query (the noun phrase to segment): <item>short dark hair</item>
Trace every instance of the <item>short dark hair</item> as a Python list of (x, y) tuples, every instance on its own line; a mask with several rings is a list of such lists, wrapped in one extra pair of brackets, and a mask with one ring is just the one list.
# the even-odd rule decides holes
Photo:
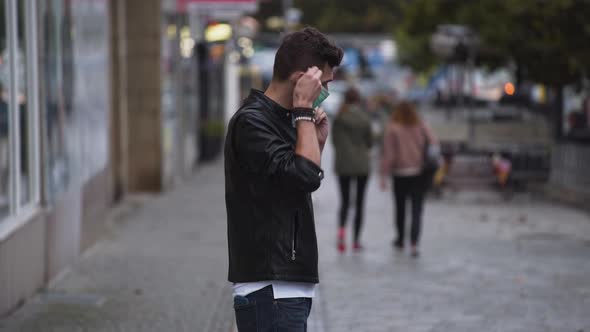
[(312, 66), (316, 66), (322, 70), (326, 63), (332, 68), (340, 65), (343, 55), (343, 50), (330, 41), (327, 37), (315, 28), (308, 27), (303, 30), (291, 33), (285, 36), (276, 54), (273, 71), (273, 78), (283, 82), (288, 79), (291, 74), (297, 71), (305, 71)]

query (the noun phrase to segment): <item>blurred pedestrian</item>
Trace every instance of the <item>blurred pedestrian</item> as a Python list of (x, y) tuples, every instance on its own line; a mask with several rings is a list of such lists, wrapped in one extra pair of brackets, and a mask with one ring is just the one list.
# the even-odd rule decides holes
[(305, 332), (318, 277), (318, 250), (311, 195), (320, 185), (323, 175), (321, 167), (321, 153), (328, 136), (328, 120), (325, 112), (315, 109), (327, 95), (328, 84), (333, 78), (333, 68), (340, 64), (344, 52), (316, 29), (308, 28), (285, 36), (276, 53), (272, 80), (266, 92), (253, 90), (230, 121), (225, 146), (225, 192), (227, 216), (229, 256), (229, 281), (233, 283), (234, 307), (238, 331), (270, 331)]
[(393, 194), (395, 202), (395, 223), (397, 231), (397, 237), (392, 244), (397, 248), (403, 250), (405, 242), (405, 222), (406, 200), (411, 200), (412, 211), (411, 234), (410, 239), (412, 256), (416, 257), (419, 255), (418, 246), (421, 232), (423, 207), (426, 191), (432, 182), (433, 170), (431, 164), (431, 159), (436, 159), (438, 143), (430, 128), (422, 121), (417, 112), (414, 104), (407, 102), (400, 102), (395, 108), (386, 129), (383, 144), (383, 152), (381, 170), (381, 189), (386, 191), (389, 178), (393, 179)]
[(341, 201), (339, 213), (339, 223), (337, 248), (342, 254), (346, 249), (346, 227), (350, 202), (350, 191), (352, 183), (356, 184), (355, 209), (353, 241), (353, 250), (361, 250), (360, 235), (363, 221), (365, 192), (370, 168), (370, 150), (372, 143), (372, 133), (371, 124), (368, 114), (361, 106), (361, 96), (357, 89), (351, 88), (346, 91), (343, 103), (333, 123), (332, 136), (335, 149), (335, 171), (338, 177)]

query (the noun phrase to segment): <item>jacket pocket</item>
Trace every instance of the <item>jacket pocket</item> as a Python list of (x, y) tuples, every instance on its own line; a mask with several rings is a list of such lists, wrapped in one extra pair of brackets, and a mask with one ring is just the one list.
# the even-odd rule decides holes
[(291, 241), (291, 260), (295, 262), (296, 258), (298, 242), (297, 240), (299, 231), (299, 211), (297, 211), (294, 215), (292, 224)]

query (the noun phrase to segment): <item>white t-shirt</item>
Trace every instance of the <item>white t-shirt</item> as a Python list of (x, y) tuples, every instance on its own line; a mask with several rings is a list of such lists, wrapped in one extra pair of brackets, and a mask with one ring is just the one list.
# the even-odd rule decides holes
[(288, 298), (297, 298), (301, 297), (306, 298), (313, 298), (315, 295), (315, 290), (316, 284), (312, 283), (284, 281), (270, 280), (272, 281), (265, 281), (241, 283), (235, 283), (233, 286), (233, 296), (245, 296), (271, 285), (272, 285), (274, 297), (275, 299)]

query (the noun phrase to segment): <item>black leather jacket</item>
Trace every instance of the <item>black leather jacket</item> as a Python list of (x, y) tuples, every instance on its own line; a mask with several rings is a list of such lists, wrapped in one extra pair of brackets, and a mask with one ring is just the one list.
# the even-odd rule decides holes
[(253, 90), (242, 106), (235, 114), (229, 124), (225, 146), (225, 177), (229, 256), (229, 282), (247, 282), (269, 280), (279, 280), (318, 283), (318, 253), (311, 193), (318, 188), (323, 177), (323, 171), (310, 160), (295, 154), (296, 130), (292, 124), (290, 112), (267, 97), (262, 92)]

